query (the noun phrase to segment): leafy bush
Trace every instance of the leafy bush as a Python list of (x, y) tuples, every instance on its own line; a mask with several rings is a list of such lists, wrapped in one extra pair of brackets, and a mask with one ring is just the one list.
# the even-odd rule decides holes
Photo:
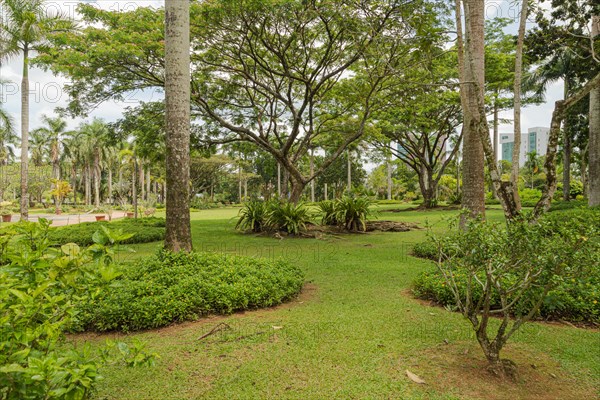
[[(198, 210), (204, 210), (209, 209), (222, 208), (223, 204), (219, 202), (212, 202), (202, 198), (198, 197), (197, 197), (192, 200), (189, 207)], [(158, 206), (155, 208), (159, 208)]]
[(267, 203), (260, 201), (252, 201), (245, 203), (239, 212), (239, 218), (235, 228), (246, 230), (250, 229), (254, 232), (261, 232), (266, 229), (267, 225), (268, 207)]
[[(41, 219), (40, 223), (20, 222), (3, 231), (0, 237), (3, 264), (0, 268), (0, 399), (81, 399), (88, 398), (100, 376), (99, 369), (104, 362), (123, 361), (126, 365), (151, 364), (153, 356), (143, 354), (141, 342), (130, 346), (125, 343), (112, 342), (97, 355), (93, 354), (87, 349), (79, 350), (68, 344), (58, 345), (64, 338), (63, 332), (73, 326), (75, 314), (74, 302), (85, 298), (90, 302), (107, 288), (111, 280), (118, 276), (118, 270), (111, 262), (109, 245), (98, 243), (87, 249), (82, 249), (75, 244), (67, 244), (58, 249), (52, 247), (48, 237), (49, 221)], [(121, 236), (107, 231), (107, 235), (117, 239)], [(112, 353), (116, 348), (118, 353), (115, 359)]]
[(417, 243), (413, 246), (412, 251), (412, 255), (416, 257), (432, 260), (436, 261), (438, 256), (438, 249), (434, 243), (430, 241), (426, 241)]
[(365, 197), (344, 197), (336, 201), (334, 206), (335, 210), (335, 218), (339, 225), (350, 231), (366, 231), (366, 221), (372, 214), (370, 208), (373, 203), (371, 200)]
[(522, 207), (535, 207), (535, 206), (541, 197), (542, 193), (540, 189), (536, 189), (525, 188), (519, 191), (519, 193)]
[[(506, 258), (519, 260), (515, 268), (507, 268), (502, 280), (503, 284), (515, 283), (520, 279), (520, 271), (525, 271), (527, 264), (550, 264), (562, 259), (563, 265), (545, 279), (552, 279), (550, 289), (544, 297), (537, 314), (542, 318), (600, 322), (600, 271), (597, 267), (597, 261), (600, 257), (600, 209), (573, 209), (544, 215), (538, 224), (523, 229), (527, 235), (515, 229), (511, 230), (512, 239), (500, 228), (494, 243), (502, 249), (496, 256), (497, 263)], [(414, 292), (417, 297), (433, 300), (451, 308), (456, 307), (456, 298), (443, 275), (436, 269), (421, 274), (414, 283)], [(440, 251), (453, 256), (457, 251), (452, 238), (437, 244), (429, 241), (416, 245), (413, 249), (413, 255), (436, 260)], [(536, 288), (530, 288), (525, 294), (511, 309), (511, 313), (520, 315), (526, 312), (541, 294), (541, 285)], [(457, 262), (452, 274), (462, 298), (466, 298), (466, 290), (471, 273), (464, 262)], [(479, 285), (471, 285), (472, 301), (476, 302), (481, 298), (483, 290)], [(496, 291), (491, 298), (491, 308), (501, 309), (501, 301)], [(484, 271), (478, 271), (478, 279), (485, 281)], [(482, 245), (482, 240), (477, 244), (480, 249)]]
[(319, 210), (322, 215), (321, 224), (323, 225), (334, 226), (338, 225), (338, 221), (336, 218), (336, 211), (335, 202), (331, 200), (325, 200), (318, 203)]
[(123, 243), (129, 244), (136, 243), (145, 243), (163, 240), (165, 236), (165, 220), (161, 218), (153, 218), (143, 218), (137, 219), (127, 218), (109, 222), (100, 221), (98, 222), (89, 222), (61, 227), (51, 228), (49, 232), (49, 240), (57, 244), (76, 243), (81, 246), (87, 246), (93, 244), (92, 235), (103, 226), (112, 229), (120, 229), (125, 233), (133, 235)]
[(551, 212), (556, 211), (567, 210), (577, 208), (587, 208), (587, 201), (584, 201), (572, 200), (567, 202), (565, 201), (553, 201), (548, 211)]
[(285, 262), (209, 253), (173, 253), (161, 252), (157, 255), (143, 259), (126, 269), (124, 275), (97, 301), (87, 304), (81, 304), (80, 308), (83, 327), (99, 331), (121, 330), (127, 331), (161, 327), (172, 323), (195, 319), (202, 315), (213, 313), (228, 314), (236, 311), (276, 305), (296, 295), (301, 289), (303, 282), (303, 274), (300, 269)]
[(311, 220), (311, 215), (309, 209), (302, 203), (295, 204), (290, 202), (272, 202), (268, 204), (268, 211), (266, 223), (271, 230), (281, 231), (296, 235), (306, 230), (306, 226)]

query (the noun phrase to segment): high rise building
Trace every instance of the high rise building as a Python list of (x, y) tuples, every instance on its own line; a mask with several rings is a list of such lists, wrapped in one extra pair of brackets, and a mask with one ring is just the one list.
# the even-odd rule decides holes
[[(520, 166), (524, 165), (527, 158), (527, 154), (535, 151), (538, 156), (542, 156), (546, 154), (549, 135), (549, 128), (543, 127), (532, 127), (534, 128), (529, 128), (527, 133), (523, 133), (521, 137), (521, 145), (519, 162)], [(500, 148), (499, 156), (501, 160), (512, 161), (512, 154), (514, 146), (514, 133), (502, 133), (499, 135), (500, 143), (499, 142)]]

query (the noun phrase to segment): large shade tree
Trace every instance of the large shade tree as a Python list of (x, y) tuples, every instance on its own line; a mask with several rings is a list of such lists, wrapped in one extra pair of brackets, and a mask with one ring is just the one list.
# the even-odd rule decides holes
[(26, 155), (21, 157), (21, 219), (28, 219), (28, 172), (29, 114), (29, 77), (30, 57), (32, 53), (41, 50), (47, 43), (48, 36), (59, 31), (67, 31), (73, 28), (72, 21), (60, 14), (47, 12), (50, 10), (56, 10), (56, 7), (47, 8), (44, 0), (0, 0), (0, 7), (3, 11), (2, 18), (0, 22), (0, 60), (20, 55), (23, 57), (21, 90), (21, 155)]
[[(424, 9), (428, 3), (400, 0), (386, 1), (323, 0), (317, 1), (213, 1), (191, 4), (192, 74), (192, 112), (205, 120), (205, 138), (213, 143), (252, 142), (271, 154), (289, 175), (292, 188), (291, 200), (298, 200), (305, 185), (321, 173), (355, 141), (363, 135), (375, 106), (373, 97), (385, 84), (387, 78), (405, 67), (405, 56), (416, 44), (417, 39), (428, 40), (428, 29), (434, 21)], [(69, 106), (70, 112), (81, 113), (107, 99), (123, 97), (135, 90), (164, 86), (164, 54), (163, 37), (158, 27), (162, 24), (163, 10), (139, 9), (126, 13), (104, 11), (88, 6), (80, 6), (79, 11), (87, 22), (94, 24), (79, 34), (65, 34), (54, 41), (55, 46), (39, 59), (55, 71), (69, 76), (73, 82), (67, 88), (73, 100)], [(326, 161), (311, 174), (300, 171), (295, 164), (323, 137), (334, 138), (337, 147)], [(334, 128), (342, 121), (353, 128), (342, 132)]]

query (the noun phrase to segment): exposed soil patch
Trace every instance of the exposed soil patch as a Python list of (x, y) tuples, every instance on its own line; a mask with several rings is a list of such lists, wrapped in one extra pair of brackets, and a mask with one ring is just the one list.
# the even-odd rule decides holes
[[(487, 364), (477, 344), (459, 342), (447, 344), (442, 344), (423, 351), (418, 362), (410, 366), (411, 370), (424, 379), (426, 383), (441, 393), (452, 393), (460, 398), (495, 400), (515, 399), (542, 400), (594, 399), (598, 394), (592, 386), (583, 386), (574, 377), (563, 371), (558, 363), (542, 353), (534, 352), (520, 346), (508, 345), (503, 352), (503, 357), (516, 362), (519, 379), (515, 382), (496, 377), (486, 370)], [(407, 367), (402, 364), (399, 369)]]
[(422, 229), (415, 223), (411, 223), (395, 221), (388, 221), (382, 220), (380, 221), (368, 221), (366, 225), (367, 232), (375, 231), (390, 232), (406, 232), (411, 230)]

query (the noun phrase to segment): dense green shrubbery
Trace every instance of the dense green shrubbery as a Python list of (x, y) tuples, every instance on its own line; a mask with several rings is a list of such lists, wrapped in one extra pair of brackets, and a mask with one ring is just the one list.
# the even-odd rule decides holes
[(423, 241), (425, 242), (416, 243), (412, 248), (412, 255), (416, 257), (427, 259), (431, 260), (436, 261), (438, 257), (438, 250), (436, 246), (433, 242), (429, 241)]
[[(220, 208), (224, 207), (224, 204), (220, 202), (212, 201), (208, 201), (205, 199), (200, 198), (196, 197), (190, 203), (190, 208), (198, 210), (203, 210)], [(155, 208), (159, 208), (158, 206)]]
[[(58, 344), (64, 340), (63, 332), (73, 326), (75, 313), (74, 302), (84, 299), (90, 302), (107, 288), (111, 281), (119, 275), (119, 271), (112, 263), (112, 245), (128, 236), (106, 230), (96, 236), (97, 242), (86, 250), (72, 243), (64, 245), (58, 250), (48, 238), (49, 221), (41, 219), (40, 223), (20, 222), (2, 231), (0, 243), (2, 265), (0, 269), (0, 399), (81, 399), (88, 398), (100, 376), (98, 370), (102, 363), (120, 361), (128, 365), (136, 365), (151, 362), (152, 357), (143, 354), (140, 342), (131, 347), (124, 343), (111, 343), (97, 355), (86, 349), (77, 349), (67, 344), (58, 348)], [(116, 350), (118, 354), (115, 359), (110, 349)]]
[(136, 243), (144, 243), (163, 240), (165, 235), (165, 220), (161, 218), (150, 217), (137, 219), (127, 218), (121, 219), (110, 222), (101, 221), (97, 222), (89, 222), (50, 229), (49, 234), (50, 241), (57, 244), (76, 243), (82, 246), (87, 246), (93, 244), (92, 235), (103, 226), (113, 229), (119, 229), (128, 234), (134, 235), (123, 243), (129, 244)]
[(82, 303), (79, 308), (82, 327), (98, 331), (108, 331), (113, 330), (128, 331), (160, 327), (176, 322), (195, 319), (202, 315), (213, 313), (226, 314), (241, 310), (272, 306), (291, 298), (299, 292), (303, 283), (303, 273), (297, 268), (283, 261), (273, 261), (228, 255), (204, 253), (176, 254), (162, 252), (157, 255), (140, 260), (126, 269), (124, 273), (102, 297), (91, 303)]
[[(523, 250), (521, 256), (530, 258), (529, 262), (543, 262), (544, 257), (557, 257), (561, 254), (569, 259), (569, 265), (565, 265), (560, 275), (552, 275), (553, 285), (540, 308), (539, 314), (542, 318), (600, 322), (600, 270), (597, 263), (600, 258), (600, 209), (576, 209), (546, 214), (537, 225), (528, 227), (528, 236), (520, 238), (521, 242), (511, 244), (518, 247), (514, 251)], [(422, 273), (414, 283), (414, 292), (417, 297), (433, 300), (446, 306), (452, 307), (456, 306), (456, 300), (446, 281), (437, 268)], [(437, 260), (438, 256), (438, 246), (432, 242), (428, 241), (417, 245), (413, 249), (413, 254), (420, 257)], [(459, 289), (467, 288), (468, 270), (458, 265), (453, 274)], [(532, 299), (540, 293), (533, 288), (512, 310), (517, 313), (530, 306)], [(480, 285), (473, 285), (473, 301), (477, 301), (481, 296), (482, 291)], [(573, 252), (569, 249), (579, 241), (586, 246)], [(492, 298), (493, 307), (500, 307), (498, 295)], [(509, 272), (506, 276), (507, 282), (518, 277)], [(452, 253), (452, 247), (441, 249), (445, 253)], [(501, 257), (510, 257), (514, 254), (505, 254)], [(484, 281), (484, 276), (479, 276), (480, 281)], [(526, 251), (522, 248), (532, 245)], [(450, 238), (447, 247), (453, 242)], [(523, 242), (527, 240), (535, 244)]]
[(587, 201), (583, 200), (573, 200), (569, 201), (553, 201), (548, 211), (550, 212), (557, 211), (573, 209), (580, 208), (587, 208)]

